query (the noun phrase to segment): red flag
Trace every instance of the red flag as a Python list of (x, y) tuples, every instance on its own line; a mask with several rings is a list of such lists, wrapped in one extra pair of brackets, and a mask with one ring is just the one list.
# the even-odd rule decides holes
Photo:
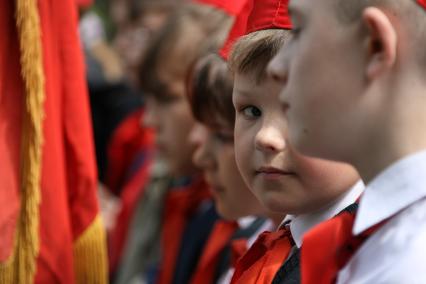
[[(77, 32), (77, 12), (74, 0), (53, 1), (41, 0), (17, 1), (0, 1), (0, 29), (5, 38), (0, 44), (0, 63), (1, 77), (0, 90), (1, 126), (0, 149), (8, 155), (1, 167), (0, 182), (3, 189), (0, 201), (6, 214), (1, 214), (0, 225), (9, 240), (11, 234), (16, 245), (14, 253), (9, 241), (1, 244), (1, 261), (8, 260), (0, 269), (0, 282), (15, 283), (94, 283), (106, 283), (107, 279), (105, 235), (98, 215), (98, 207), (96, 195), (97, 181), (89, 108), (82, 55)], [(4, 202), (3, 196), (10, 198), (8, 203)], [(18, 218), (18, 222), (14, 223), (14, 218)]]

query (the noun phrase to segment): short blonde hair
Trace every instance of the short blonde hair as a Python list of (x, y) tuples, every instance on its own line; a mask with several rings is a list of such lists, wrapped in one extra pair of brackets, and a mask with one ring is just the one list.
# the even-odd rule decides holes
[(258, 82), (264, 79), (266, 74), (265, 70), (269, 62), (277, 53), (282, 46), (287, 43), (291, 36), (290, 30), (278, 29), (268, 29), (251, 33), (240, 38), (233, 46), (228, 62), (230, 68), (233, 73), (252, 74), (255, 76)]

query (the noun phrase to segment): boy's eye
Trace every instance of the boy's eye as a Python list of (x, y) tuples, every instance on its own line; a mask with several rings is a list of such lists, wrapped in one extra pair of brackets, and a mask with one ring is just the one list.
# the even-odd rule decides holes
[(298, 28), (294, 27), (291, 29), (292, 38), (296, 38), (300, 35), (301, 29), (302, 28)]
[(246, 118), (253, 119), (261, 116), (262, 113), (260, 109), (256, 107), (252, 106), (248, 106), (244, 108), (243, 107), (242, 112), (243, 114)]
[(171, 104), (177, 102), (182, 98), (176, 95), (172, 95), (168, 94), (166, 95), (161, 95), (157, 98), (159, 103), (163, 105), (166, 105)]

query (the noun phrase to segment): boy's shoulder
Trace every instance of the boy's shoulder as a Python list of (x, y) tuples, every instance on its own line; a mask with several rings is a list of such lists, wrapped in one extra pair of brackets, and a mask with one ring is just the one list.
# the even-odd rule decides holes
[(343, 270), (339, 274), (338, 283), (345, 283), (348, 279), (360, 281), (356, 283), (423, 283), (426, 281), (426, 271), (423, 266), (426, 262), (426, 246), (424, 240), (426, 240), (426, 205), (426, 198), (423, 198), (400, 212), (389, 220), (373, 235), (369, 238), (354, 256)]

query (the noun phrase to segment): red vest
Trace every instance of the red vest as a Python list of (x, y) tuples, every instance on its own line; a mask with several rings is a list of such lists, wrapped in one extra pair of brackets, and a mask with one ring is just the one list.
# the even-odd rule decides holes
[(184, 231), (188, 221), (196, 212), (199, 208), (200, 204), (210, 198), (210, 193), (206, 183), (203, 179), (199, 179), (183, 189), (172, 189), (166, 196), (163, 222), (162, 237), (162, 259), (160, 264), (160, 268), (158, 284), (167, 284), (171, 283), (175, 270), (176, 262), (181, 244)]
[[(366, 240), (387, 221), (379, 223), (357, 236), (352, 236), (352, 231), (356, 213), (346, 210), (335, 217), (317, 226), (305, 235), (301, 252), (301, 282), (304, 284), (327, 284), (336, 282), (338, 273), (347, 263), (353, 255)], [(354, 203), (352, 207), (358, 207)]]
[(340, 268), (338, 256), (343, 245), (349, 241), (355, 217), (354, 213), (344, 211), (335, 217), (320, 224), (306, 234), (303, 241), (303, 245), (301, 249), (301, 282), (304, 284), (312, 283), (319, 284), (324, 284), (335, 283), (338, 272)]

